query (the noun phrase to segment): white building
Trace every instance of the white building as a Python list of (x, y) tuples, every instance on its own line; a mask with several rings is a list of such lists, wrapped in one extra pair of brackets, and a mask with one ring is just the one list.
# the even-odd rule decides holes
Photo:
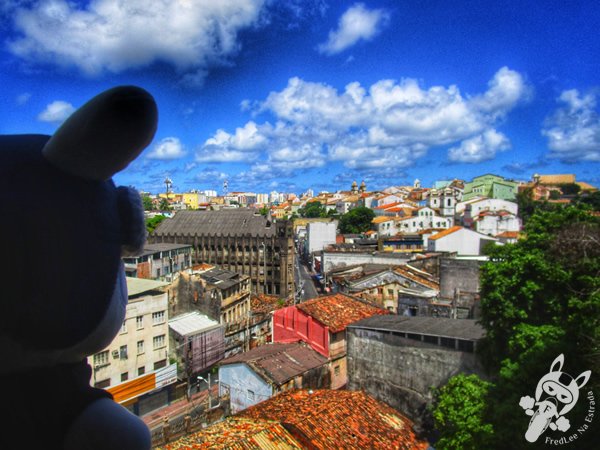
[[(168, 283), (151, 280), (127, 277), (127, 285), (129, 301), (126, 310), (126, 316), (120, 331), (113, 341), (104, 350), (89, 357), (88, 361), (93, 369), (92, 384), (96, 387), (105, 388), (111, 392), (117, 402), (126, 403), (130, 409), (141, 414), (146, 410), (143, 396), (151, 392), (159, 398), (163, 395), (163, 404), (167, 404), (169, 395), (156, 392), (178, 381), (176, 364), (169, 364), (168, 294), (162, 290)], [(152, 403), (153, 407), (163, 406), (157, 402)]]
[(431, 236), (428, 239), (428, 252), (455, 252), (459, 256), (463, 256), (482, 255), (484, 247), (491, 242), (498, 242), (498, 239), (458, 226), (453, 227)]
[(309, 254), (315, 251), (323, 250), (326, 246), (331, 245), (336, 243), (336, 232), (338, 225), (338, 221), (336, 220), (331, 222), (308, 222), (306, 230), (306, 250)]

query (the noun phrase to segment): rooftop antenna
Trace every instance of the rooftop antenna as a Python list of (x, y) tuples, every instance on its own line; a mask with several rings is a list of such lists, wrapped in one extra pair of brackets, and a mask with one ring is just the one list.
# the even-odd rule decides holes
[(228, 192), (228, 180), (224, 180), (223, 185), (223, 195), (226, 196)]
[(164, 183), (166, 187), (166, 193), (168, 199), (169, 193), (170, 193), (172, 184), (172, 180), (167, 176), (164, 181)]

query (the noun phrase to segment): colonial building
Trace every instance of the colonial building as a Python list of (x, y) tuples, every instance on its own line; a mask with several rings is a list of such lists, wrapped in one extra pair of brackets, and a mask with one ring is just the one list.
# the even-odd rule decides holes
[(242, 208), (213, 211), (179, 211), (173, 218), (164, 220), (149, 237), (149, 241), (155, 243), (175, 243), (193, 245), (193, 262), (213, 264), (221, 268), (248, 275), (251, 280), (251, 290), (256, 293), (276, 294), (285, 297), (294, 293), (294, 251), (292, 227), (291, 222), (283, 220), (274, 222), (259, 214), (257, 210)]

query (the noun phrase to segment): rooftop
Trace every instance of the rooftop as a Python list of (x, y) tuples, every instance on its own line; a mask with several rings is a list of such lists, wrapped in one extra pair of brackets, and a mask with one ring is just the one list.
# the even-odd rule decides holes
[(374, 399), (365, 393), (341, 390), (290, 390), (280, 394), (241, 412), (236, 416), (259, 420), (273, 420), (285, 425), (286, 429), (306, 448), (329, 449), (339, 448), (372, 449), (428, 449), (427, 443), (418, 439), (412, 430), (412, 422), (391, 407)]
[(388, 315), (384, 316), (375, 316), (361, 320), (348, 326), (350, 328), (361, 328), (400, 332), (411, 333), (476, 341), (483, 338), (485, 334), (485, 329), (474, 320), (470, 319), (458, 319), (427, 317), (414, 317), (395, 315)]
[(190, 336), (202, 332), (211, 330), (220, 327), (219, 323), (196, 311), (194, 312), (188, 313), (169, 319), (169, 328), (181, 336)]
[(170, 235), (193, 234), (204, 235), (241, 235), (246, 234), (264, 236), (271, 236), (275, 235), (275, 226), (269, 222), (266, 218), (258, 214), (256, 210), (248, 208), (237, 208), (233, 209), (224, 209), (216, 211), (180, 211), (176, 213), (174, 217), (167, 219), (160, 223), (153, 234), (157, 236)]
[(147, 279), (136, 278), (132, 277), (126, 277), (128, 296), (131, 297), (169, 285), (169, 283)]
[(436, 240), (442, 238), (451, 234), (457, 231), (464, 229), (463, 227), (459, 226), (454, 226), (434, 235), (430, 237), (429, 236), (429, 240)]
[(217, 268), (213, 268), (206, 271), (199, 273), (199, 276), (208, 283), (222, 289), (226, 289), (235, 285), (246, 279), (250, 279), (248, 275), (243, 275), (236, 272), (231, 271)]
[(161, 448), (167, 450), (212, 449), (243, 449), (247, 450), (254, 449), (279, 449), (283, 450), (292, 449), (303, 449), (280, 422), (265, 420), (258, 420), (240, 417), (230, 417), (203, 430), (183, 437)]
[(304, 344), (300, 343), (280, 344), (282, 343), (273, 343), (257, 347), (249, 351), (235, 355), (220, 362), (221, 366), (230, 364), (241, 363), (245, 363), (266, 381), (280, 386), (297, 376), (301, 375), (310, 370), (321, 366), (327, 363), (328, 359)]
[(144, 247), (143, 252), (140, 256), (144, 256), (149, 255), (163, 251), (168, 251), (187, 248), (192, 248), (192, 246), (188, 244), (181, 244), (161, 243), (157, 243), (153, 244), (147, 243)]
[(343, 294), (339, 293), (337, 294), (317, 298), (298, 304), (297, 308), (320, 322), (329, 328), (331, 332), (338, 332), (344, 330), (350, 323), (375, 315), (389, 314), (387, 310), (363, 302)]

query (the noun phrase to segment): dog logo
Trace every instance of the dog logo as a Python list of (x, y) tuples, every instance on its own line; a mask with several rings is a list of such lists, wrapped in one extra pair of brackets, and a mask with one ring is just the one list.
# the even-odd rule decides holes
[(536, 386), (535, 400), (528, 395), (521, 398), (519, 404), (531, 418), (525, 437), (528, 442), (536, 442), (548, 427), (552, 430), (567, 431), (570, 427), (570, 422), (565, 416), (575, 405), (579, 397), (579, 391), (588, 381), (591, 375), (591, 370), (583, 372), (575, 379), (567, 373), (561, 371), (564, 364), (564, 355), (560, 354), (553, 362), (548, 373), (541, 378)]

